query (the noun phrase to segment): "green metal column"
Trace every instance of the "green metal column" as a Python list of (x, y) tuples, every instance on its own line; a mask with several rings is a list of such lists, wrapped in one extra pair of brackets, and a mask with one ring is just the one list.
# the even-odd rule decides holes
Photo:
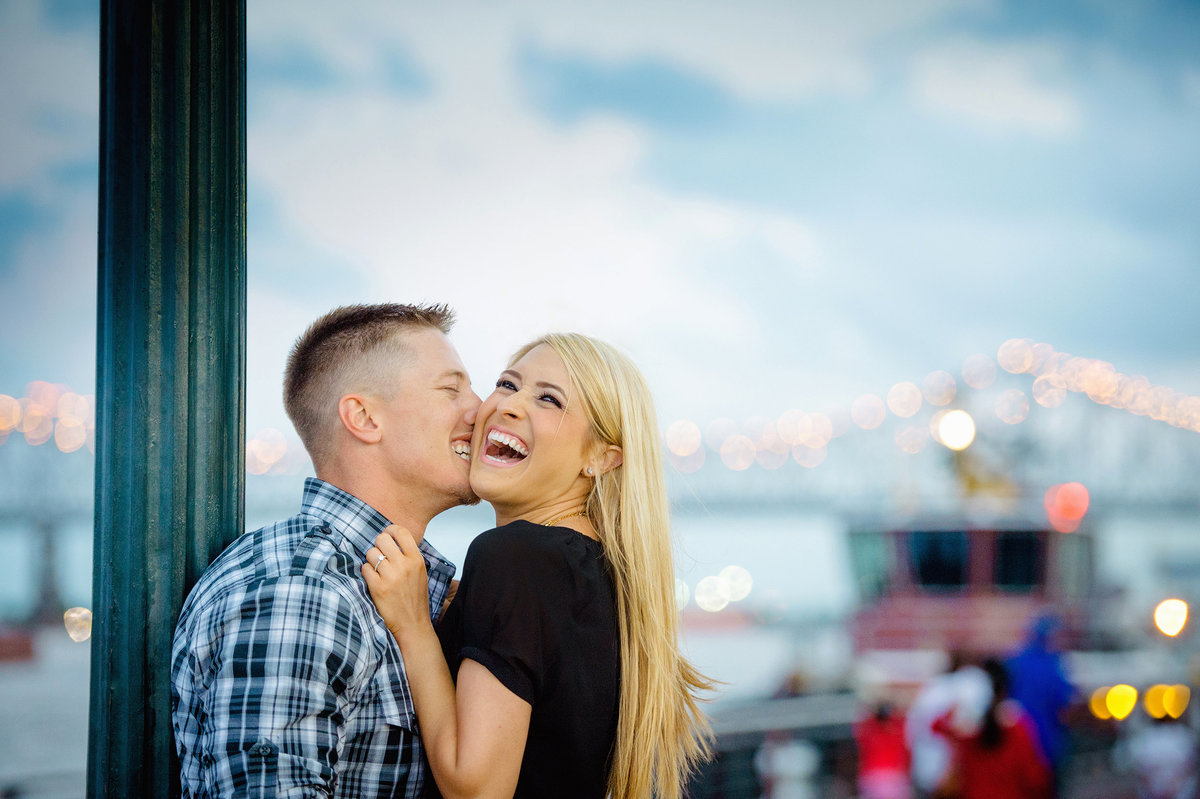
[(88, 787), (89, 797), (165, 797), (179, 794), (170, 718), (169, 667), (173, 627), (186, 593), (205, 567), (242, 528), (244, 499), (245, 255), (245, 0), (102, 0), (101, 29), (97, 426), (93, 625)]

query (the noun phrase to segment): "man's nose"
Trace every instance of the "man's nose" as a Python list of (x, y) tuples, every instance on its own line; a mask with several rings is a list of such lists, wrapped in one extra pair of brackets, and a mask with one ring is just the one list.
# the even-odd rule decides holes
[(469, 407), (464, 415), (464, 419), (466, 423), (472, 426), (474, 425), (477, 417), (478, 411), (482, 403), (481, 398), (472, 390), (468, 390), (469, 396), (468, 401)]

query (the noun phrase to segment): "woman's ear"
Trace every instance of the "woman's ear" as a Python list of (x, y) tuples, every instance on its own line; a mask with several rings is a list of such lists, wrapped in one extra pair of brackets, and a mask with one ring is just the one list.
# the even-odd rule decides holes
[(340, 398), (338, 405), (338, 416), (343, 427), (355, 438), (364, 443), (373, 444), (380, 440), (382, 432), (371, 412), (370, 400), (366, 397), (356, 394), (349, 394)]
[(590, 477), (595, 477), (611, 470), (621, 465), (623, 461), (623, 453), (621, 447), (614, 445), (607, 445), (589, 460), (585, 472)]

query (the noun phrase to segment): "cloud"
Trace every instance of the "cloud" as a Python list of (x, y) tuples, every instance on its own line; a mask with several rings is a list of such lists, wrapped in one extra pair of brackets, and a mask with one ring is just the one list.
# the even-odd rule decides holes
[(911, 70), (912, 93), (919, 105), (939, 115), (962, 119), (999, 130), (1021, 132), (1058, 138), (1071, 135), (1080, 128), (1082, 113), (1079, 103), (1069, 92), (1056, 84), (1062, 83), (1061, 51), (1051, 44), (996, 44), (977, 41), (957, 41), (928, 48), (913, 59)]

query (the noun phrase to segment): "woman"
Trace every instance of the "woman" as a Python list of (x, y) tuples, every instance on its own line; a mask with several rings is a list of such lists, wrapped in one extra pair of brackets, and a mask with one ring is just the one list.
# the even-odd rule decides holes
[(677, 644), (675, 591), (661, 450), (652, 401), (642, 376), (629, 360), (606, 344), (579, 334), (554, 334), (535, 340), (517, 353), (478, 412), (471, 447), (471, 486), (494, 507), (497, 527), (480, 535), (469, 548), (459, 589), (435, 632), (429, 620), (424, 567), (410, 534), (397, 527), (380, 536), (362, 568), (371, 594), (403, 654), (423, 741), (436, 784), (444, 796), (678, 798), (688, 774), (707, 749), (707, 724), (698, 708), (696, 692), (712, 685), (683, 658)]
[(934, 731), (946, 736), (956, 743), (957, 769), (960, 796), (964, 799), (1049, 799), (1053, 794), (1053, 782), (1046, 758), (1038, 747), (1030, 718), (1020, 705), (1007, 697), (1008, 676), (1003, 663), (991, 657), (982, 665), (991, 683), (991, 699), (976, 725), (969, 725), (968, 712), (958, 714), (952, 709), (933, 723)]

